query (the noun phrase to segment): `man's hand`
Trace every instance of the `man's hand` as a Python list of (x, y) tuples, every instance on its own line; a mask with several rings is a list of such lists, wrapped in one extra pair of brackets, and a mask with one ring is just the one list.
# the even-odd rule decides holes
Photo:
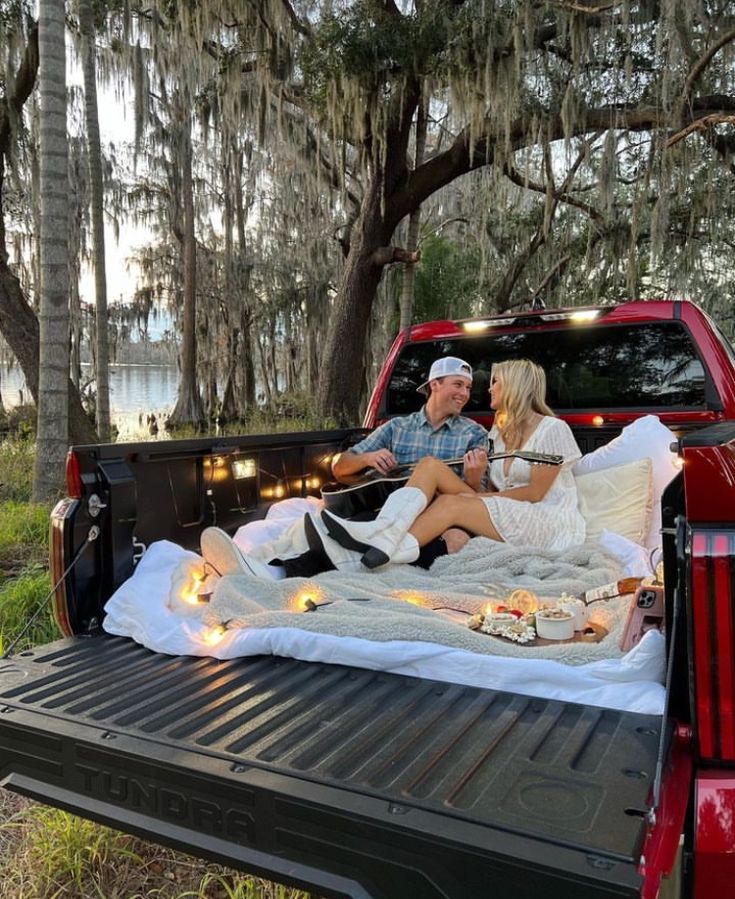
[(470, 538), (467, 532), (459, 528), (448, 528), (441, 536), (446, 545), (448, 554), (452, 554), (457, 552), (466, 545)]
[(387, 449), (381, 449), (373, 452), (365, 453), (364, 456), (368, 466), (373, 468), (379, 472), (384, 474), (397, 467), (398, 463), (395, 457), (391, 451)]
[(482, 490), (482, 479), (486, 471), (488, 463), (488, 453), (483, 449), (476, 448), (468, 451), (464, 456), (463, 461), (463, 474), (465, 482), (476, 491)]

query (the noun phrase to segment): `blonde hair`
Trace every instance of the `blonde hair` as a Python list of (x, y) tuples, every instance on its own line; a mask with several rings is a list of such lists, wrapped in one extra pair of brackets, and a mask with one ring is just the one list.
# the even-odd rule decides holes
[(521, 447), (523, 424), (530, 412), (553, 416), (553, 412), (546, 402), (546, 378), (544, 370), (530, 359), (515, 359), (492, 364), (490, 380), (497, 377), (502, 384), (502, 408), (496, 411), (496, 421), (507, 450), (516, 450)]

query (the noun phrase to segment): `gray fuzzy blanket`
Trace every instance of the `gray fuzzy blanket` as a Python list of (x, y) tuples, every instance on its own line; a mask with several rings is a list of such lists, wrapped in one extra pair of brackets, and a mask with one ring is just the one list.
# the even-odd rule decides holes
[[(566, 643), (547, 646), (519, 646), (508, 641), (468, 630), (464, 614), (480, 612), (490, 601), (500, 602), (519, 586), (531, 590), (543, 599), (556, 599), (564, 592), (573, 594), (617, 580), (623, 574), (619, 561), (592, 542), (558, 553), (535, 549), (523, 550), (483, 538), (473, 538), (461, 552), (438, 559), (429, 571), (406, 565), (392, 565), (375, 572), (327, 572), (310, 579), (295, 578), (278, 581), (266, 581), (245, 576), (222, 577), (205, 612), (205, 623), (233, 628), (296, 628), (344, 637), (356, 637), (377, 641), (425, 641), (484, 654), (552, 659), (574, 665), (622, 655), (618, 645), (630, 601), (628, 597), (593, 605), (591, 619), (610, 632), (600, 644)], [(320, 606), (315, 612), (303, 612), (306, 597)]]

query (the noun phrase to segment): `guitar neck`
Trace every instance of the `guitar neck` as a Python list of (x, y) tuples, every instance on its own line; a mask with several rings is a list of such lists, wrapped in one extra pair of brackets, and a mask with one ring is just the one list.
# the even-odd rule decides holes
[[(564, 461), (561, 456), (547, 454), (527, 452), (518, 450), (520, 451), (509, 451), (494, 453), (488, 455), (488, 462), (510, 458), (518, 458), (527, 461), (555, 465), (559, 465)], [(449, 466), (460, 464), (464, 462), (464, 457), (462, 456), (444, 461)], [(398, 466), (402, 468), (415, 467), (419, 462), (409, 462)]]

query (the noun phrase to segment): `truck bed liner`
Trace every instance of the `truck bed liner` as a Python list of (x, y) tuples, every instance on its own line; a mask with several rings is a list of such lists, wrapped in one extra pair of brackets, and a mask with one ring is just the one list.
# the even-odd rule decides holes
[(485, 894), (492, 870), (493, 896), (626, 896), (635, 896), (642, 880), (636, 871), (644, 832), (643, 816), (652, 783), (661, 718), (346, 667), (266, 657), (220, 661), (210, 658), (170, 657), (148, 651), (129, 640), (102, 636), (61, 641), (0, 663), (0, 780), (12, 789), (170, 844), (198, 848), (203, 855), (294, 883), (315, 886), (325, 895), (416, 896), (471, 896)]

